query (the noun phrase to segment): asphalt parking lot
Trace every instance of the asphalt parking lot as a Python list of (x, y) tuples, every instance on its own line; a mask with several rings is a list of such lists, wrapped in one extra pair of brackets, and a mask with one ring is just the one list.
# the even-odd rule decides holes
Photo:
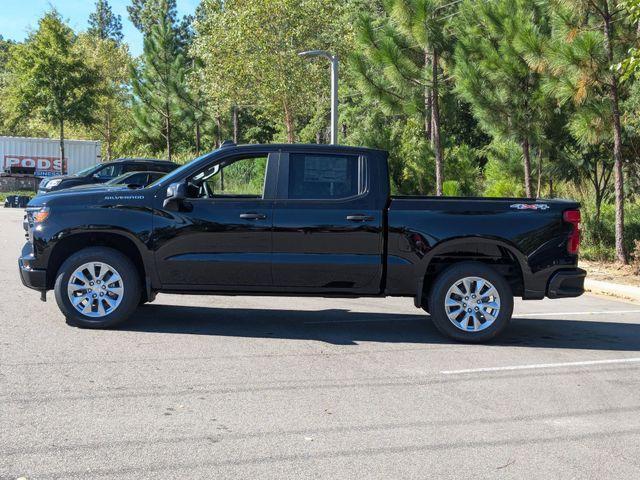
[(67, 326), (51, 294), (46, 304), (19, 283), (16, 261), (23, 239), (20, 210), (0, 210), (0, 478), (146, 478), (230, 479), (339, 478), (585, 478), (640, 479), (640, 305), (589, 296), (567, 300), (516, 303), (516, 316), (507, 334), (491, 345), (458, 345), (442, 338), (409, 299), (347, 299), (218, 297), (161, 295), (117, 331), (87, 331)]

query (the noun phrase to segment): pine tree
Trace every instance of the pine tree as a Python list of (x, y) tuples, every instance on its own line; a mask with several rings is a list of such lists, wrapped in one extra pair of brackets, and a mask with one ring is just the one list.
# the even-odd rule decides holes
[(87, 32), (91, 35), (104, 40), (111, 39), (117, 43), (121, 43), (123, 39), (121, 17), (114, 14), (107, 0), (97, 0), (95, 6), (95, 11), (90, 14), (89, 19), (89, 28)]
[(351, 63), (361, 89), (365, 95), (380, 101), (388, 114), (403, 114), (420, 117), (425, 137), (429, 140), (435, 157), (436, 195), (443, 195), (443, 154), (442, 150), (440, 102), (442, 96), (440, 80), (442, 71), (441, 60), (447, 44), (445, 28), (448, 9), (453, 3), (445, 3), (438, 0), (391, 0), (383, 5), (388, 17), (380, 22), (377, 16), (362, 14), (356, 27), (358, 44), (362, 51), (352, 56)]
[(544, 127), (551, 109), (551, 104), (542, 91), (542, 81), (540, 73), (531, 68), (527, 61), (531, 49), (540, 48), (541, 37), (548, 36), (548, 22), (540, 3), (534, 0), (498, 0), (490, 2), (479, 2), (466, 1), (460, 9), (461, 14), (456, 20), (456, 29), (458, 40), (455, 51), (455, 68), (456, 90), (462, 98), (471, 104), (473, 113), (485, 131), (498, 139), (517, 142), (521, 148), (524, 171), (524, 184), (526, 197), (533, 197), (531, 162), (531, 154), (534, 147), (539, 148), (544, 136)]
[(177, 136), (174, 130), (184, 116), (184, 99), (187, 95), (185, 89), (185, 60), (179, 49), (175, 26), (172, 22), (168, 2), (162, 1), (164, 10), (145, 38), (140, 68), (131, 67), (132, 84), (134, 96), (133, 114), (138, 132), (154, 147), (158, 148), (160, 143), (164, 143), (167, 157), (170, 161), (174, 150), (174, 142)]
[(160, 17), (167, 17), (169, 22), (173, 25), (176, 33), (176, 37), (179, 48), (184, 55), (192, 36), (192, 29), (191, 24), (194, 18), (188, 15), (178, 19), (176, 0), (132, 0), (131, 5), (127, 7), (130, 20), (139, 31), (145, 35), (149, 35), (152, 27), (159, 22)]
[(628, 263), (624, 234), (624, 206), (623, 143), (621, 121), (621, 98), (625, 91), (620, 81), (622, 70), (614, 67), (622, 61), (636, 37), (636, 25), (624, 17), (616, 16), (621, 11), (617, 0), (564, 0), (553, 9), (553, 41), (547, 55), (548, 70), (551, 74), (548, 89), (562, 103), (572, 103), (576, 108), (569, 125), (573, 135), (583, 145), (601, 144), (604, 137), (612, 139), (615, 204), (615, 236), (616, 258), (623, 264)]
[(166, 16), (169, 22), (173, 24), (177, 23), (177, 13), (176, 0), (132, 0), (131, 5), (127, 6), (130, 20), (139, 31), (145, 34), (149, 33), (153, 25), (158, 23), (162, 16)]

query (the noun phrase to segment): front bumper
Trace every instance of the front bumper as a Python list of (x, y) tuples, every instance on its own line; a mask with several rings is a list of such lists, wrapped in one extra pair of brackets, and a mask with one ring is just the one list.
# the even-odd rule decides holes
[(33, 268), (33, 263), (35, 258), (32, 252), (31, 245), (30, 243), (26, 243), (22, 249), (22, 253), (18, 260), (18, 267), (22, 283), (26, 287), (40, 291), (47, 291), (46, 270)]
[(547, 297), (552, 299), (559, 298), (577, 297), (584, 293), (584, 282), (586, 275), (586, 271), (579, 268), (573, 268), (575, 269), (561, 270), (553, 274), (548, 282), (547, 293)]

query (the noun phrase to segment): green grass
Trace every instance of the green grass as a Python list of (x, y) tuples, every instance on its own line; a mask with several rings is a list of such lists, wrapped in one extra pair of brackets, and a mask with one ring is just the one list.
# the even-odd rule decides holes
[(16, 195), (27, 195), (33, 198), (36, 194), (36, 192), (29, 190), (20, 190), (18, 191), (0, 192), (0, 202), (4, 203), (7, 197), (7, 196)]

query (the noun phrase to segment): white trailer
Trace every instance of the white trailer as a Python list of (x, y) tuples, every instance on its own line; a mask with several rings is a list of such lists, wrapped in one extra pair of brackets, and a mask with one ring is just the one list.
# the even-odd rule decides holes
[(99, 141), (76, 140), (65, 140), (65, 159), (60, 161), (59, 140), (47, 138), (37, 138), (0, 136), (0, 170), (6, 172), (10, 167), (35, 168), (35, 175), (39, 177), (72, 174), (91, 166), (101, 161), (101, 149)]

